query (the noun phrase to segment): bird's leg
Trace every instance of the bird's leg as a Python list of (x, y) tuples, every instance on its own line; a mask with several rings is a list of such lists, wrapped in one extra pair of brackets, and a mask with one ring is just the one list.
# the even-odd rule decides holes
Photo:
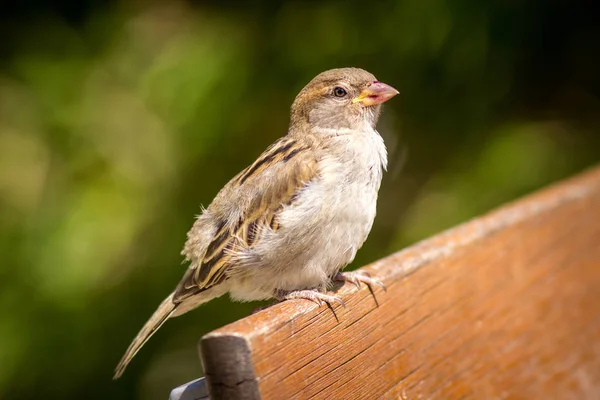
[(320, 305), (326, 303), (332, 306), (336, 302), (345, 307), (345, 304), (342, 299), (336, 296), (326, 294), (321, 292), (317, 289), (306, 289), (304, 290), (296, 290), (292, 291), (280, 290), (276, 290), (274, 294), (275, 298), (281, 301), (285, 300), (298, 299), (305, 299), (310, 300)]
[(346, 273), (339, 272), (334, 276), (334, 280), (339, 281), (353, 283), (360, 291), (360, 282), (365, 283), (372, 291), (374, 285), (380, 286), (385, 292), (386, 288), (382, 282), (375, 278), (372, 278), (370, 274), (366, 271), (358, 270), (359, 271), (344, 272)]

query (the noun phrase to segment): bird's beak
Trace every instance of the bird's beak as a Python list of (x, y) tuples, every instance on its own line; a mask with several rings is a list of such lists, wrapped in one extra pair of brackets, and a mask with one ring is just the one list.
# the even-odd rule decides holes
[(389, 85), (378, 81), (374, 81), (368, 85), (365, 89), (363, 89), (359, 96), (352, 100), (353, 103), (361, 103), (365, 106), (371, 106), (375, 105), (380, 104), (390, 99), (399, 93), (399, 91)]

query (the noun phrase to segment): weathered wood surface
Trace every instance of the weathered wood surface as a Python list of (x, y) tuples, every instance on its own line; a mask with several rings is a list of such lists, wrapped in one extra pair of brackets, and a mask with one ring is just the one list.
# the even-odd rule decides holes
[(208, 334), (201, 340), (200, 347), (211, 399), (492, 399), (600, 399), (600, 167), (590, 171), (518, 201), (365, 267), (387, 285), (387, 293), (377, 288), (373, 296), (367, 288), (357, 291), (349, 284), (338, 291), (346, 303), (346, 309), (336, 305), (333, 310), (304, 300), (286, 301)]

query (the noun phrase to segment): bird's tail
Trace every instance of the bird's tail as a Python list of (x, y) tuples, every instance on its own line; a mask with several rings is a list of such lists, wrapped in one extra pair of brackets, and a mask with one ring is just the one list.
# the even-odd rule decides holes
[(118, 379), (123, 373), (127, 366), (135, 355), (148, 340), (174, 312), (178, 305), (173, 303), (173, 294), (171, 294), (162, 302), (154, 313), (142, 328), (130, 345), (122, 358), (116, 368), (113, 379)]

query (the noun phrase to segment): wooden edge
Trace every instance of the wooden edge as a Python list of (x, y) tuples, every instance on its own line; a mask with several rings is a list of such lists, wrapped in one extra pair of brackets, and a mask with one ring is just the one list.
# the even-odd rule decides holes
[(228, 334), (224, 335), (213, 334), (202, 339), (199, 344), (199, 351), (202, 361), (210, 394), (210, 398), (214, 400), (225, 399), (256, 400), (260, 399), (258, 384), (254, 370), (249, 345), (247, 339), (241, 336)]
[(441, 233), (429, 239), (424, 240), (410, 247), (379, 260), (367, 266), (370, 271), (384, 278), (391, 278), (409, 273), (421, 266), (438, 259), (444, 258), (454, 253), (458, 250), (510, 226), (517, 225), (521, 222), (534, 216), (542, 214), (559, 207), (564, 204), (581, 199), (592, 193), (600, 190), (600, 166), (559, 182), (534, 193), (509, 203), (483, 215)]
[[(384, 283), (400, 275), (407, 275), (420, 267), (433, 261), (447, 257), (462, 248), (494, 233), (508, 226), (515, 225), (528, 218), (548, 211), (568, 202), (580, 199), (593, 192), (600, 190), (600, 166), (598, 166), (501, 207), (489, 213), (432, 237), (359, 269), (368, 271)], [(289, 300), (275, 305), (218, 329), (204, 336), (201, 340), (207, 341), (213, 338), (232, 335), (249, 338), (264, 335), (295, 319), (315, 311), (320, 306), (305, 300)], [(359, 295), (352, 284), (347, 283), (335, 293), (345, 300)]]

